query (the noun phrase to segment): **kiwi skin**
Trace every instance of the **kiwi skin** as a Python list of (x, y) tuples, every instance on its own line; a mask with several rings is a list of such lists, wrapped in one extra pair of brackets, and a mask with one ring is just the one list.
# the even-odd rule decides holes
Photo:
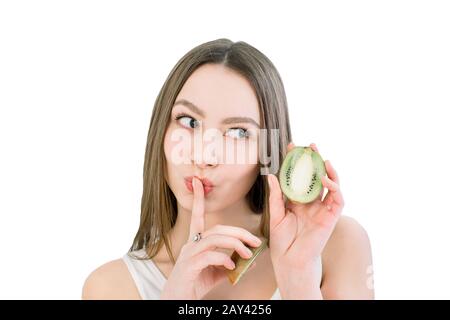
[[(326, 175), (325, 163), (319, 153), (314, 151), (311, 147), (307, 147), (297, 146), (290, 150), (285, 157), (279, 173), (279, 179), (281, 188), (284, 195), (291, 201), (305, 204), (316, 200), (319, 196), (323, 188), (322, 181), (321, 182), (322, 176)], [(288, 186), (289, 180), (288, 173), (292, 168), (296, 161), (304, 153), (309, 153), (313, 161), (314, 175), (314, 183), (307, 193), (308, 194), (299, 194), (295, 192)]]
[(261, 252), (268, 248), (267, 243), (267, 239), (263, 237), (260, 237), (261, 243), (258, 247), (250, 247), (246, 245), (246, 247), (252, 251), (253, 255), (248, 259), (243, 258), (239, 255), (237, 251), (234, 251), (231, 257), (232, 260), (235, 264), (235, 269), (232, 270), (226, 269), (228, 279), (233, 286), (239, 282), (239, 281), (248, 270), (251, 265), (256, 259)]

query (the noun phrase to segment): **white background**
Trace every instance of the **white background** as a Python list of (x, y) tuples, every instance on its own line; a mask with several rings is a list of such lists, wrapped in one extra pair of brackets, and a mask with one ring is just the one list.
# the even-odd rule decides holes
[(91, 271), (106, 262), (121, 257), (129, 248), (138, 228), (145, 143), (154, 101), (170, 70), (187, 51), (201, 43), (223, 37), (247, 42), (265, 53), (279, 69), (286, 88), (295, 144), (303, 145), (315, 142), (324, 158), (331, 160), (339, 174), (346, 203), (343, 214), (356, 218), (367, 231), (372, 242), (376, 299), (450, 298), (449, 217), (448, 189), (450, 184), (448, 138), (450, 95), (450, 4), (446, 1), (348, 1), (268, 2), (260, 1), (162, 1), (0, 1), (0, 299), (80, 299), (83, 282)]

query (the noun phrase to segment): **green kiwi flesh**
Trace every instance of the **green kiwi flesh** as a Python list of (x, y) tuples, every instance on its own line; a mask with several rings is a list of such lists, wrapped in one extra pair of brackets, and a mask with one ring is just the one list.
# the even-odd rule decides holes
[(283, 193), (292, 201), (303, 203), (308, 203), (314, 201), (320, 194), (323, 188), (321, 179), (326, 173), (324, 162), (320, 154), (316, 152), (309, 147), (295, 147), (285, 155), (279, 175), (280, 185)]
[(253, 255), (248, 259), (242, 258), (236, 250), (231, 256), (231, 260), (235, 263), (235, 268), (232, 270), (227, 269), (226, 271), (229, 280), (232, 285), (236, 284), (248, 270), (252, 263), (256, 260), (257, 256), (267, 248), (267, 238), (260, 238), (261, 244), (257, 247), (251, 247), (246, 245), (246, 247), (252, 251)]

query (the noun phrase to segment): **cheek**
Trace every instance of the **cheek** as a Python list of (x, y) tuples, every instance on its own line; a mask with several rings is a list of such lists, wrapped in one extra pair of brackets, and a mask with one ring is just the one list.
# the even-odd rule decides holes
[(246, 168), (238, 169), (243, 172), (252, 170), (252, 166), (258, 165), (259, 157), (258, 140), (254, 138), (250, 139), (244, 139), (240, 140), (226, 139), (223, 151), (222, 158), (223, 163), (229, 165), (236, 165), (234, 164), (242, 165)]
[(243, 196), (248, 192), (254, 183), (259, 173), (259, 165), (232, 165), (226, 167), (227, 175), (230, 180), (228, 191), (239, 194)]
[(178, 168), (182, 162), (182, 159), (178, 159), (175, 155), (176, 147), (179, 142), (173, 140), (173, 130), (169, 127), (164, 138), (164, 144), (163, 142), (165, 161), (166, 161), (167, 179), (168, 184), (172, 191), (176, 191), (178, 188), (175, 183), (174, 178), (178, 175), (177, 172)]
[(188, 164), (190, 158), (191, 138), (190, 134), (183, 129), (178, 128), (174, 128), (170, 126), (165, 136), (164, 141), (164, 153), (169, 166)]
[(169, 139), (171, 133), (170, 130), (168, 130), (165, 136), (164, 141), (164, 154), (167, 162), (168, 161), (169, 163), (173, 162), (171, 160), (172, 149), (173, 150), (175, 142), (171, 141), (170, 137)]

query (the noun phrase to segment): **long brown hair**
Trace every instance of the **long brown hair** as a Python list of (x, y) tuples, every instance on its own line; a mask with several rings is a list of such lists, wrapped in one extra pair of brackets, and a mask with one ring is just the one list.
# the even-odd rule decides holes
[[(221, 64), (241, 74), (253, 85), (259, 104), (261, 119), (261, 129), (279, 129), (276, 152), (280, 153), (275, 156), (282, 160), (287, 151), (287, 146), (291, 139), (287, 102), (284, 88), (280, 75), (270, 60), (260, 51), (243, 41), (233, 42), (227, 39), (218, 39), (197, 46), (184, 55), (177, 63), (168, 76), (156, 99), (147, 136), (143, 177), (143, 192), (141, 202), (141, 210), (140, 225), (129, 252), (145, 248), (148, 256), (143, 259), (150, 259), (158, 253), (164, 242), (173, 264), (175, 261), (167, 235), (175, 223), (177, 216), (177, 201), (166, 180), (166, 161), (163, 148), (165, 132), (168, 126), (173, 105), (178, 94), (189, 77), (197, 68), (206, 63)], [(267, 180), (264, 175), (258, 174), (254, 184), (246, 196), (251, 209), (256, 213), (262, 214), (260, 225), (260, 230), (263, 236), (269, 240), (269, 206), (268, 197), (269, 193)], [(266, 148), (272, 159), (272, 141), (268, 138)]]

